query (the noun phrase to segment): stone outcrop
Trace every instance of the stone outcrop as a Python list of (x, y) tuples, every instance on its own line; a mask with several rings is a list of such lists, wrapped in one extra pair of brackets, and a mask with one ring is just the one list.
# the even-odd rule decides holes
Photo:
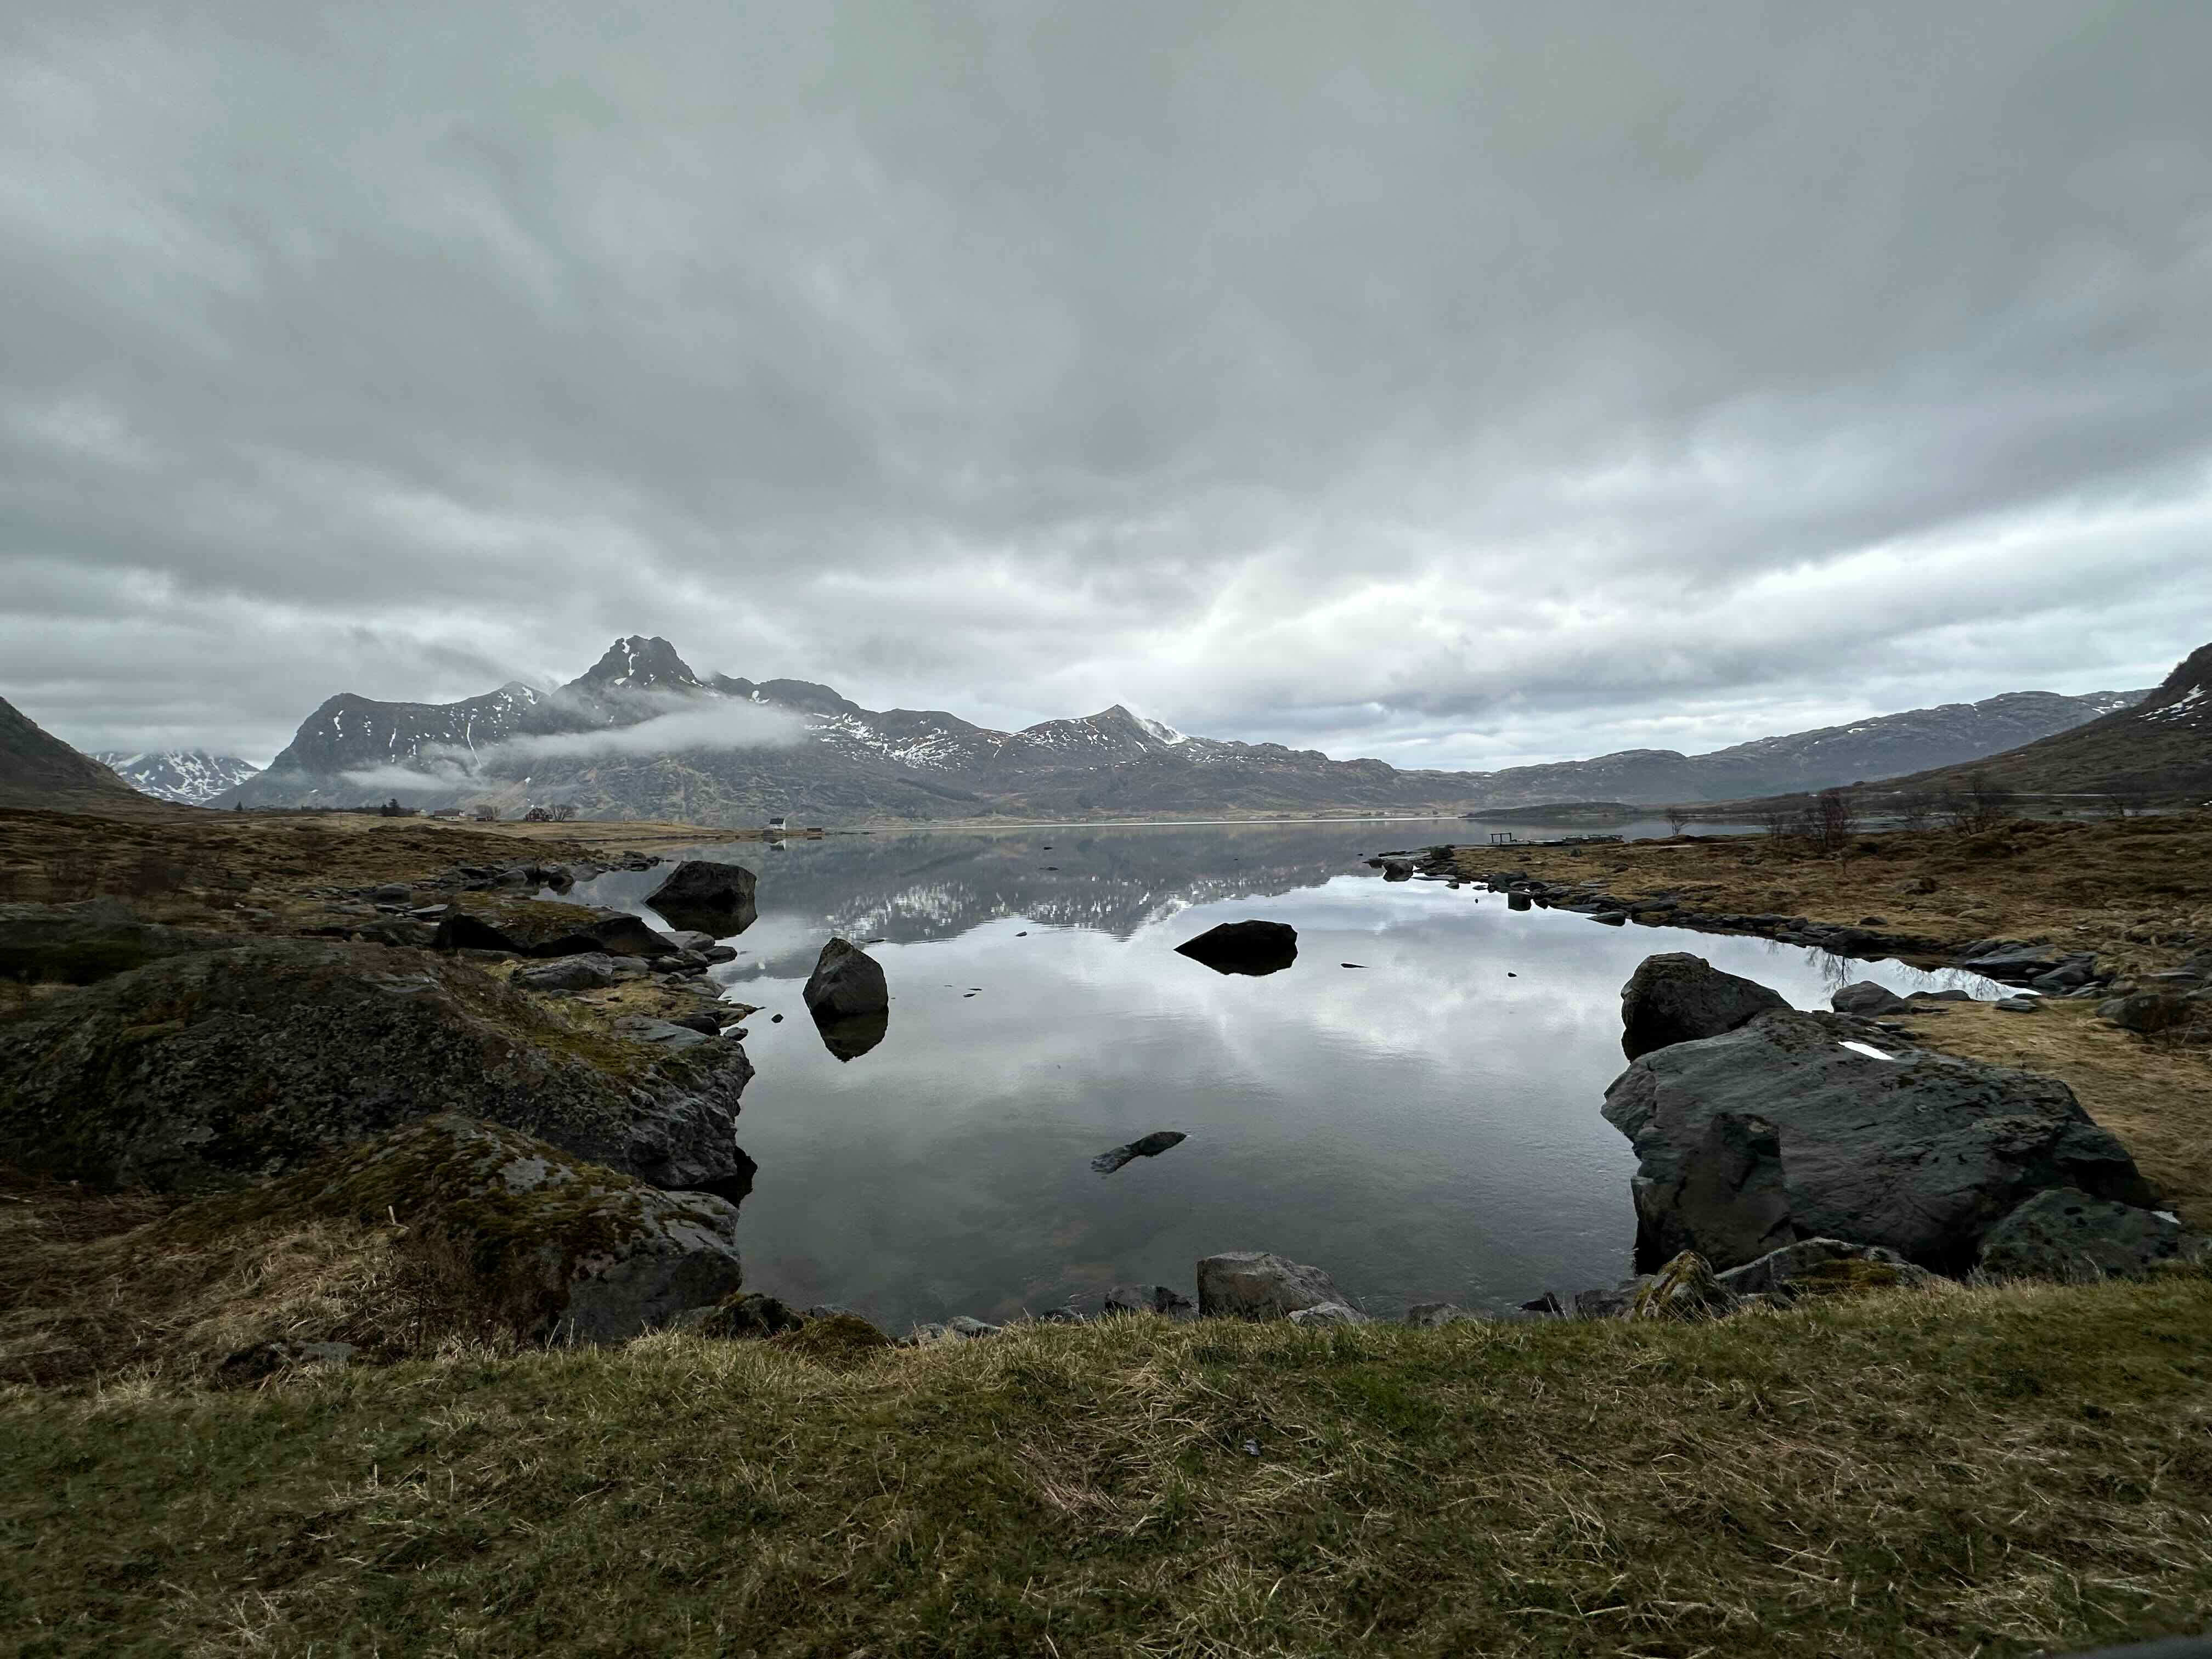
[(681, 1053), (629, 1040), (579, 1006), (533, 998), (465, 962), (356, 943), (271, 939), (237, 949), (173, 957), (0, 1014), (0, 1159), (64, 1178), (180, 1192), (282, 1173), (426, 1115), (455, 1112), (524, 1131), (580, 1157), (665, 1187), (690, 1187), (727, 1177), (742, 1167), (733, 1123), (751, 1067), (736, 1042), (708, 1038)]
[(1196, 1265), (1199, 1310), (1202, 1317), (1277, 1318), (1326, 1304), (1344, 1304), (1344, 1299), (1325, 1271), (1265, 1252), (1230, 1252), (1201, 1258)]
[(1686, 952), (1656, 954), (1644, 959), (1622, 989), (1623, 1049), (1631, 1060), (1658, 1048), (1717, 1036), (1735, 1030), (1763, 1012), (1788, 1007), (1785, 1000), (1770, 988), (1712, 968), (1705, 960)]
[(818, 1024), (887, 1013), (889, 997), (884, 969), (859, 946), (842, 938), (832, 938), (823, 948), (802, 994), (804, 1001)]
[(677, 865), (669, 876), (646, 897), (645, 902), (675, 927), (711, 934), (708, 942), (746, 930), (757, 919), (755, 872), (738, 865), (690, 859)]
[(513, 982), (526, 989), (539, 991), (603, 988), (612, 985), (617, 975), (611, 957), (602, 952), (591, 952), (561, 957), (520, 969), (515, 973)]
[(1296, 929), (1286, 924), (1255, 919), (1221, 924), (1176, 947), (1176, 951), (1221, 973), (1261, 976), (1293, 966), (1297, 954)]
[(385, 1222), (394, 1218), (419, 1242), (438, 1240), (441, 1264), (460, 1273), (471, 1312), (533, 1339), (596, 1342), (618, 1341), (670, 1322), (684, 1310), (720, 1302), (742, 1285), (734, 1206), (701, 1193), (671, 1194), (577, 1158), (526, 1134), (451, 1114), (417, 1121), (264, 1186), (203, 1200), (179, 1211), (164, 1224), (181, 1236), (305, 1218)]
[(1716, 1120), (1759, 1118), (1772, 1127), (1790, 1224), (1800, 1236), (1844, 1238), (1891, 1248), (1914, 1262), (1945, 1272), (1970, 1267), (1985, 1232), (2023, 1200), (2045, 1188), (2070, 1186), (2126, 1204), (2148, 1205), (2151, 1193), (2121, 1144), (2092, 1121), (2058, 1079), (1893, 1045), (1895, 1057), (1878, 1060), (1841, 1046), (1870, 1029), (1838, 1017), (1783, 1011), (1763, 1014), (1732, 1032), (1653, 1050), (1639, 1058), (1607, 1088), (1604, 1115), (1633, 1142), (1640, 1166), (1631, 1185), (1638, 1218), (1638, 1260), (1650, 1261), (1674, 1248), (1695, 1248), (1723, 1268), (1748, 1261), (1737, 1212), (1725, 1209), (1719, 1236), (1705, 1236), (1702, 1209), (1677, 1200), (1706, 1190), (1695, 1166), (1731, 1139)]
[(2146, 1208), (2094, 1198), (2074, 1189), (2057, 1188), (2039, 1192), (2019, 1206), (1988, 1232), (1981, 1246), (1979, 1266), (1992, 1276), (2069, 1279), (2143, 1276), (2160, 1262), (2180, 1260), (2197, 1253), (2203, 1243), (2185, 1234), (2178, 1222)]
[(141, 921), (126, 903), (110, 899), (66, 904), (16, 903), (0, 905), (0, 979), (85, 985), (170, 956), (235, 947), (252, 942), (251, 937), (176, 927)]
[(676, 946), (639, 918), (628, 913), (516, 897), (484, 900), (469, 908), (452, 907), (439, 919), (430, 945), (440, 951), (482, 950), (527, 957), (555, 957), (588, 953), (653, 958), (672, 954)]

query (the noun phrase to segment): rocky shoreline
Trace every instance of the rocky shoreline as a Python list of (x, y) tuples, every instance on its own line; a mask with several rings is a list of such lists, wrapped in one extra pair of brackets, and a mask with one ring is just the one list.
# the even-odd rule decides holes
[[(111, 901), (0, 908), (0, 956), (12, 976), (49, 988), (0, 1019), (0, 1159), (56, 1179), (177, 1195), (148, 1243), (262, 1229), (392, 1224), (474, 1317), (531, 1341), (613, 1342), (665, 1327), (850, 1354), (895, 1341), (849, 1308), (793, 1308), (744, 1286), (732, 1205), (752, 1173), (735, 1136), (749, 1063), (740, 1006), (724, 1004), (708, 972), (756, 913), (750, 872), (697, 860), (672, 866), (652, 902), (696, 928), (656, 930), (630, 914), (547, 901), (610, 869), (656, 870), (659, 858), (632, 852), (611, 863), (456, 865), (420, 880), (316, 890), (321, 909), (285, 936), (149, 924)], [(1606, 1092), (1604, 1114), (1635, 1146), (1638, 1276), (1620, 1285), (1545, 1291), (1506, 1319), (1718, 1316), (1839, 1291), (1938, 1285), (1963, 1277), (2137, 1274), (2198, 1253), (2116, 1142), (2056, 1079), (1922, 1049), (1902, 1019), (1929, 1006), (1870, 985), (1844, 988), (1832, 1012), (1799, 1013), (1769, 990), (1680, 953), (1650, 957), (1623, 990), (1625, 1071)], [(2115, 981), (2094, 955), (1998, 938), (1958, 946), (1899, 933), (1698, 908), (1671, 894), (1617, 896), (1601, 879), (1554, 883), (1504, 868), (1480, 878), (1515, 907), (1565, 909), (1607, 925), (1668, 925), (1957, 967), (2049, 996), (2192, 1002), (2206, 994), (2192, 963), (2150, 992)], [(1192, 1291), (1139, 1284), (1034, 1316), (1042, 1324), (1124, 1317), (1277, 1319), (1310, 1327), (1375, 1322), (1322, 1268), (1250, 1249), (1196, 1261)], [(848, 1058), (881, 1039), (890, 1003), (882, 970), (859, 945), (830, 939), (805, 994), (830, 1050)], [(218, 1372), (403, 1356), (406, 1345), (364, 1328), (336, 1328), (228, 1355)], [(1267, 973), (1296, 958), (1291, 929), (1249, 921), (1200, 942), (1219, 972)], [(1378, 859), (1386, 879), (1465, 879), (1452, 848)], [(1005, 1327), (966, 1316), (915, 1327), (902, 1345), (984, 1339)], [(1423, 1328), (1487, 1317), (1438, 1301), (1413, 1305), (1402, 1322)], [(1171, 1147), (1171, 1130), (1101, 1155), (1101, 1169)]]

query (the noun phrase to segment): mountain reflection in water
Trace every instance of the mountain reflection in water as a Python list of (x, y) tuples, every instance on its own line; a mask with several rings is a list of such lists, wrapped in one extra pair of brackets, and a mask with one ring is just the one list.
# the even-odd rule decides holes
[[(738, 1138), (760, 1170), (741, 1219), (748, 1285), (796, 1303), (847, 1304), (894, 1329), (963, 1312), (994, 1321), (1097, 1296), (1114, 1283), (1165, 1284), (1189, 1293), (1194, 1258), (1219, 1250), (1266, 1249), (1328, 1268), (1347, 1295), (1382, 1316), (1426, 1299), (1502, 1311), (1549, 1289), (1569, 1292), (1626, 1275), (1633, 1240), (1628, 1144), (1598, 1115), (1604, 1087), (1620, 1069), (1619, 988), (1645, 954), (1685, 948), (1815, 1007), (1840, 974), (1906, 988), (1954, 981), (1888, 964), (1843, 963), (1801, 949), (1509, 908), (1502, 896), (1420, 880), (1388, 884), (1360, 861), (1377, 851), (1482, 838), (1480, 826), (1443, 821), (882, 833), (793, 843), (777, 854), (757, 842), (696, 849), (757, 871), (759, 918), (712, 974), (732, 999), (761, 1006), (745, 1044), (758, 1073), (744, 1096)], [(830, 936), (866, 940), (886, 974), (896, 1017), (859, 1047), (799, 1018), (805, 979)], [(1293, 926), (1301, 948), (1292, 966), (1265, 976), (1218, 974), (1175, 949), (1216, 924), (1251, 918)], [(1105, 1181), (1091, 1171), (1099, 1152), (1164, 1130), (1190, 1137), (1166, 1158), (1139, 1157)], [(639, 911), (658, 873), (613, 872), (570, 896)]]

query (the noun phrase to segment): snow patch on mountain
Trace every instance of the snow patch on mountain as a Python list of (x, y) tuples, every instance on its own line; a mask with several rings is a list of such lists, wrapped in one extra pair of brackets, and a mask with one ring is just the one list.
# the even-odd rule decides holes
[(222, 793), (258, 775), (260, 769), (236, 757), (212, 755), (204, 749), (144, 751), (100, 751), (92, 757), (111, 769), (142, 794), (182, 804), (201, 805)]

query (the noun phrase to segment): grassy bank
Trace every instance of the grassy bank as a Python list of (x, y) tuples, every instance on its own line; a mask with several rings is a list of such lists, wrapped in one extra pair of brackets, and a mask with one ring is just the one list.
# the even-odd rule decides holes
[(120, 1384), (97, 1393), (0, 1395), (0, 1602), (17, 1653), (1285, 1654), (2000, 1655), (2194, 1629), (2212, 1601), (2212, 1280), (2189, 1273), (2142, 1285), (1910, 1293), (1705, 1326), (1583, 1323), (1338, 1330), (1127, 1321), (890, 1353), (838, 1371), (763, 1345), (660, 1336), (618, 1350), (444, 1359), (196, 1393)]
[(1455, 859), (1463, 875), (1512, 867), (1546, 881), (1597, 879), (1620, 898), (1679, 896), (1707, 910), (1790, 915), (1835, 925), (1856, 925), (1878, 915), (1885, 930), (1962, 945), (1992, 935), (2050, 941), (2068, 950), (2096, 950), (2124, 971), (2169, 967), (2193, 939), (2212, 942), (2212, 811), (2091, 823), (2019, 819), (1980, 830), (1892, 831), (1856, 837), (1843, 855), (1822, 855), (1802, 840), (1763, 836), (1644, 841), (1580, 848), (1462, 845)]

